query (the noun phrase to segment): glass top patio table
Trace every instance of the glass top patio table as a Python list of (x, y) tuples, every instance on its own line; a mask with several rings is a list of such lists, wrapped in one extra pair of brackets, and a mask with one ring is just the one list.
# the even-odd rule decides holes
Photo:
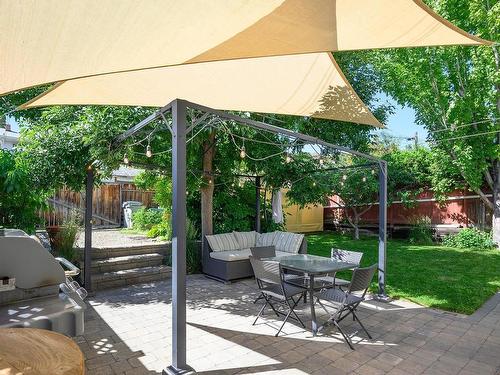
[(291, 270), (302, 272), (311, 275), (315, 275), (333, 273), (338, 271), (347, 270), (357, 267), (357, 265), (355, 264), (339, 261), (331, 258), (307, 254), (298, 254), (294, 255), (279, 257), (274, 257), (270, 259), (279, 261), (282, 267)]
[[(344, 262), (327, 257), (305, 254), (297, 254), (288, 256), (269, 258), (272, 260), (279, 261), (281, 267), (289, 270), (296, 271), (305, 274), (306, 279), (305, 279), (307, 288), (309, 295), (309, 301), (311, 313), (311, 329), (314, 337), (317, 334), (318, 326), (316, 318), (314, 302), (315, 284), (314, 278), (318, 275), (322, 275), (330, 273), (335, 273), (339, 271), (352, 269), (357, 267), (356, 264)], [(306, 301), (304, 296), (304, 302)]]

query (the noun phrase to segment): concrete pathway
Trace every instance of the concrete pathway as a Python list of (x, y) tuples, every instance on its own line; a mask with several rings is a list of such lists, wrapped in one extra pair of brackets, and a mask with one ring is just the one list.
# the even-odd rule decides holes
[[(346, 331), (353, 334), (356, 350), (352, 352), (336, 331), (329, 330), (314, 339), (310, 332), (294, 324), (287, 324), (280, 337), (274, 337), (275, 327), (279, 324), (274, 315), (268, 314), (269, 321), (261, 320), (257, 325), (251, 326), (260, 306), (252, 303), (257, 295), (253, 279), (224, 285), (200, 275), (188, 276), (188, 363), (200, 374), (355, 374), (362, 375), (393, 374), (428, 374), (495, 375), (500, 373), (500, 293), (475, 314), (469, 317), (426, 308), (408, 302), (398, 301), (386, 304), (368, 300), (360, 309), (359, 315), (374, 338), (370, 341), (358, 328), (357, 323), (349, 319), (344, 320)], [(170, 282), (163, 281), (100, 292), (89, 300), (89, 307), (86, 314), (86, 334), (75, 339), (85, 353), (88, 374), (159, 374), (166, 365), (170, 364), (171, 342), (171, 305)], [(302, 304), (299, 314), (307, 320), (308, 314), (307, 306)]]

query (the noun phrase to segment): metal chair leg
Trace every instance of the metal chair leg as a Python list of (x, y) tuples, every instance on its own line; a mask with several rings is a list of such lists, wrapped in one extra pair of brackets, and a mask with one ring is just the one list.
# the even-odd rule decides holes
[(370, 339), (372, 339), (372, 337), (362, 323), (358, 317), (355, 313), (354, 308), (352, 311), (353, 319), (357, 321), (368, 337)]
[(298, 316), (294, 310), (300, 300), (300, 299), (296, 302), (295, 302), (292, 297), (292, 301), (294, 301), (294, 303), (292, 307), (288, 301), (287, 300), (287, 304), (289, 307), (291, 312), (295, 317), (299, 323), (300, 323), (303, 328), (305, 328), (305, 324), (302, 321)]
[(275, 335), (275, 337), (277, 337), (281, 331), (288, 319), (293, 310), (290, 310), (287, 314), (281, 326), (278, 331)]
[(255, 325), (258, 319), (261, 315), (265, 308), (268, 303), (266, 300), (266, 303), (263, 305), (258, 314), (252, 325)]
[(340, 326), (337, 322), (336, 320), (332, 320), (332, 322), (339, 331), (344, 338), (346, 342), (352, 350), (356, 350), (355, 349), (352, 344), (350, 337), (345, 333), (344, 332)]
[(271, 308), (276, 315), (277, 316), (279, 317), (279, 313), (278, 312), (274, 306), (271, 302), (271, 297), (267, 297), (267, 299), (265, 295), (264, 296), (264, 297)]
[(323, 309), (326, 313), (326, 314), (330, 314), (329, 313), (324, 304), (320, 302), (319, 298), (318, 297), (317, 302)]

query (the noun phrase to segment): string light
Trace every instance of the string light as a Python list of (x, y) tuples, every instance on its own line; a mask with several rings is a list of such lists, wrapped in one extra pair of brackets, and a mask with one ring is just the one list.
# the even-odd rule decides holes
[(287, 153), (285, 159), (285, 161), (287, 164), (291, 162), (292, 160), (291, 156)]
[(371, 172), (372, 175), (376, 174), (375, 173), (375, 169), (372, 169)]
[(367, 181), (365, 180), (367, 180), (365, 176), (363, 176), (362, 181), (365, 182)]
[(342, 177), (343, 180), (345, 181), (347, 179), (347, 175), (344, 174)]
[(313, 182), (313, 186), (316, 186), (316, 182)]
[(341, 185), (342, 186), (344, 186), (344, 182), (342, 180)]
[(151, 147), (148, 143), (146, 150), (146, 156), (149, 158), (153, 157), (152, 156), (152, 152)]
[(235, 187), (235, 183), (233, 182), (231, 185), (231, 187), (235, 188), (233, 187)]
[(129, 164), (129, 160), (127, 156), (127, 154), (125, 154), (123, 160), (123, 162), (127, 165)]
[(240, 156), (243, 160), (246, 156), (246, 153), (245, 146), (243, 145), (240, 151)]

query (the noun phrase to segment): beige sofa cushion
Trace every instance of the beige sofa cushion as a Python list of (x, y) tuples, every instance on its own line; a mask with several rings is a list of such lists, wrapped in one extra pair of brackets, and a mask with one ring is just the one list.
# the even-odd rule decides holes
[(239, 245), (239, 249), (244, 249), (254, 247), (256, 246), (257, 235), (257, 231), (242, 232), (238, 232), (234, 231), (233, 233)]
[(271, 232), (269, 233), (261, 233), (257, 235), (256, 245), (257, 247), (270, 246), (274, 246), (275, 244), (274, 240), (276, 236), (276, 232)]
[(227, 251), (241, 249), (233, 233), (224, 233), (226, 234), (208, 235), (207, 234), (206, 238), (213, 252)]
[(296, 254), (299, 252), (302, 241), (303, 241), (304, 235), (290, 232), (285, 232), (277, 231), (274, 240), (274, 244), (276, 248), (276, 251), (289, 253)]
[(211, 258), (223, 261), (235, 261), (248, 259), (251, 254), (251, 252), (249, 248), (246, 249), (234, 250), (225, 251), (221, 251), (211, 252), (210, 255)]

